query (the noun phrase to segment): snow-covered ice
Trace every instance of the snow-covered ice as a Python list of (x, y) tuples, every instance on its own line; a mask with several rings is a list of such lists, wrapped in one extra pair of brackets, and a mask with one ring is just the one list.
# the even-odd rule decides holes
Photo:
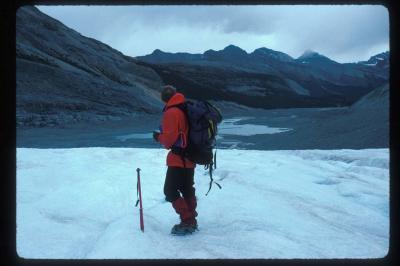
[[(178, 222), (178, 217), (169, 203), (164, 200), (163, 190), (166, 149), (116, 148), (35, 149), (17, 148), (17, 253), (24, 258), (82, 259), (192, 259), (321, 258), (381, 258), (387, 254), (389, 242), (389, 149), (337, 150), (257, 151), (245, 150), (218, 150), (217, 167), (213, 176), (222, 187), (221, 191), (216, 185), (206, 197), (209, 180), (207, 171), (200, 166), (196, 168), (195, 179), (198, 199), (199, 231), (190, 236), (178, 237), (169, 234), (171, 227)], [(136, 199), (136, 170), (139, 166), (141, 174), (145, 229), (143, 234), (139, 227), (139, 208), (134, 206)]]

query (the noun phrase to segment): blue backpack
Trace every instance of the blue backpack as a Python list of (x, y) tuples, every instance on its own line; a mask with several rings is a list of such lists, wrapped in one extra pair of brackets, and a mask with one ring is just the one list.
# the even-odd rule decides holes
[(196, 100), (188, 100), (184, 103), (172, 106), (170, 107), (177, 107), (184, 113), (187, 119), (189, 127), (189, 131), (187, 139), (187, 144), (185, 148), (183, 148), (179, 145), (175, 145), (171, 148), (172, 152), (181, 156), (184, 163), (184, 157), (197, 164), (204, 165), (205, 169), (209, 169), (210, 179), (210, 187), (207, 193), (209, 192), (213, 183), (216, 183), (220, 189), (222, 187), (212, 179), (212, 169), (216, 167), (216, 150), (213, 155), (213, 150), (216, 146), (216, 136), (218, 131), (217, 126), (222, 120), (222, 116), (220, 111), (217, 108), (207, 101)]

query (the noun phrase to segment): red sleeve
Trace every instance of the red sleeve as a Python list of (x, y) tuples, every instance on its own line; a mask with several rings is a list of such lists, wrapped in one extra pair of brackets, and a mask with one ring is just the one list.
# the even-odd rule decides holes
[(176, 141), (179, 135), (178, 126), (178, 120), (174, 109), (170, 109), (165, 112), (162, 120), (161, 129), (162, 130), (160, 135), (158, 139), (161, 144), (164, 145), (165, 148), (169, 149)]

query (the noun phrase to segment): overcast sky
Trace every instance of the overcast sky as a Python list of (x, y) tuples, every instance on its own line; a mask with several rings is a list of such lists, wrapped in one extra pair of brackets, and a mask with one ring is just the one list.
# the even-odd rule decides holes
[(372, 55), (389, 50), (389, 14), (385, 7), (377, 5), (294, 5), (273, 6), (263, 5), (233, 6), (207, 6), (184, 5), (180, 6), (36, 6), (43, 12), (77, 31), (83, 35), (94, 38), (109, 45), (127, 55), (134, 56), (150, 54), (156, 49), (168, 52), (179, 52), (202, 53), (209, 49), (220, 50), (230, 44), (238, 46), (250, 53), (261, 46), (286, 53), (295, 58), (299, 57), (304, 51), (310, 49), (329, 57), (338, 62), (354, 62), (368, 59)]

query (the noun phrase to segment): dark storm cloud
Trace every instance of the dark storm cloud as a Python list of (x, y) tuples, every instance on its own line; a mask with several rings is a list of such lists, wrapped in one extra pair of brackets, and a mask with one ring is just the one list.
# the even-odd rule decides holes
[[(92, 32), (97, 33), (108, 27), (117, 24), (122, 21), (126, 23), (139, 23), (143, 26), (149, 28), (180, 26), (199, 28), (206, 27), (217, 28), (226, 33), (236, 32), (259, 33), (267, 33), (273, 31), (274, 19), (279, 16), (271, 10), (265, 10), (265, 5), (261, 10), (257, 10), (254, 6), (132, 6), (126, 7), (116, 6), (112, 7), (96, 6), (65, 6), (61, 7), (57, 6), (38, 6), (42, 11), (60, 20), (68, 25), (74, 25), (74, 28), (84, 32)], [(117, 32), (124, 29), (114, 28)], [(96, 22), (95, 26), (92, 22)]]
[(389, 41), (389, 33), (388, 14), (386, 9), (382, 7), (372, 6), (328, 6), (324, 7), (313, 7), (290, 11), (285, 14), (286, 20), (281, 22), (281, 26), (275, 30), (280, 33), (292, 42), (296, 44), (298, 54), (308, 48), (327, 53), (333, 56), (337, 56), (341, 54), (348, 54), (355, 53), (360, 55), (376, 47), (387, 45)]
[[(103, 41), (117, 49), (133, 54), (148, 53), (158, 45), (157, 48), (185, 52), (195, 48), (203, 52), (208, 49), (233, 44), (240, 46), (249, 51), (263, 46), (288, 53), (296, 58), (305, 50), (310, 48), (340, 61), (354, 61), (358, 58), (362, 60), (381, 49), (388, 49), (389, 35), (388, 14), (386, 9), (382, 6), (312, 6), (261, 6), (120, 6), (116, 7), (94, 6), (68, 6), (40, 7), (42, 11), (54, 17), (83, 34)], [(145, 50), (146, 45), (150, 51)]]

